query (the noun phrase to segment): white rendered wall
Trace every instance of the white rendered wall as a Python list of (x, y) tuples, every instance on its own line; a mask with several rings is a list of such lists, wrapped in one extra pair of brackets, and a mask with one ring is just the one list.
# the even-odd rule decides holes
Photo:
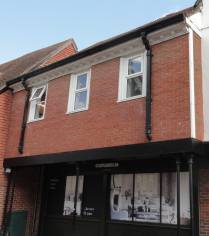
[(209, 0), (203, 0), (202, 17), (202, 62), (203, 82), (203, 99), (204, 117), (204, 139), (208, 141), (209, 139)]

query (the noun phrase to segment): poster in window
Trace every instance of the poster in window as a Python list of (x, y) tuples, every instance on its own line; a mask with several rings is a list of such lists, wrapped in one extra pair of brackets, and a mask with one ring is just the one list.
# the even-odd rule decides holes
[[(177, 224), (177, 178), (176, 173), (164, 173), (162, 177), (162, 223), (173, 224)], [(190, 207), (189, 186), (189, 176), (188, 172), (181, 172), (180, 175), (180, 220), (182, 225), (188, 225), (190, 222)]]
[(189, 173), (187, 172), (181, 172), (180, 179), (181, 180), (180, 183), (180, 215), (181, 219), (180, 220), (182, 225), (189, 225), (190, 223), (190, 204), (189, 187)]
[(162, 176), (162, 197), (161, 201), (162, 205), (162, 223), (171, 224), (176, 224), (177, 222), (177, 194), (176, 189), (177, 187), (176, 182), (177, 184), (176, 177), (176, 173), (175, 173), (169, 172), (171, 173), (163, 173)]
[(111, 219), (116, 220), (132, 220), (132, 209), (133, 189), (133, 175), (129, 174), (124, 174), (126, 175), (112, 175), (111, 178), (111, 185), (110, 202), (111, 210), (110, 215), (111, 213)]
[(134, 219), (135, 221), (144, 222), (151, 222), (155, 223), (160, 222), (160, 176), (157, 172), (152, 174), (136, 174), (135, 177), (135, 184), (134, 205)]
[[(76, 180), (76, 176), (67, 176), (66, 178), (66, 182), (65, 195), (64, 206), (63, 215), (67, 216), (68, 215), (73, 215), (74, 209), (75, 194)], [(82, 196), (83, 192), (83, 176), (79, 176), (78, 185), (77, 203), (76, 212), (77, 215), (80, 215), (81, 213)]]

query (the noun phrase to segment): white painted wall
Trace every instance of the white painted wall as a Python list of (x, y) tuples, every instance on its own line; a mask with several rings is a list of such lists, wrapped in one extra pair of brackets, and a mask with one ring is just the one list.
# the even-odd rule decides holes
[(204, 136), (205, 140), (209, 141), (209, 0), (203, 0), (202, 17), (202, 62), (203, 82), (203, 98), (204, 116)]
[(203, 93), (203, 100), (204, 120), (204, 139), (205, 141), (209, 141), (209, 0), (202, 0), (203, 5), (200, 5), (200, 10), (193, 14), (188, 17), (190, 19), (187, 22), (194, 31), (199, 32), (200, 32), (202, 39), (202, 63)]

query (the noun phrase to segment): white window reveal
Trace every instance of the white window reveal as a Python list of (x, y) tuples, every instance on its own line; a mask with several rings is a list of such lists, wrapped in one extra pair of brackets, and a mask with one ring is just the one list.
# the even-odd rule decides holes
[(146, 77), (145, 72), (146, 70), (144, 60), (144, 54), (125, 58), (121, 58), (120, 65), (120, 72), (119, 89), (119, 93), (118, 100), (120, 101), (133, 99), (137, 98), (144, 97), (146, 93), (146, 88), (145, 79)]
[(29, 122), (43, 119), (44, 118), (46, 102), (46, 98), (47, 86), (45, 85), (43, 86), (42, 86), (35, 88), (32, 89), (30, 100), (30, 105), (28, 119)]
[(81, 111), (89, 109), (88, 108), (89, 101), (90, 79), (90, 71), (74, 75), (71, 76), (70, 88), (69, 99), (68, 108), (68, 112), (72, 113)]

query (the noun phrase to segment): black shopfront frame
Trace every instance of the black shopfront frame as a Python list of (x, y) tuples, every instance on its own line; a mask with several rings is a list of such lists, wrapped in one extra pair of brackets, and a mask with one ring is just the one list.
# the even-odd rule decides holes
[[(122, 161), (118, 162), (113, 160), (107, 162), (103, 161), (95, 162), (97, 161), (91, 161), (79, 163), (75, 165), (53, 165), (46, 168), (45, 177), (46, 181), (45, 190), (47, 183), (47, 179), (51, 176), (81, 175), (93, 175), (102, 176), (103, 182), (102, 190), (103, 200), (101, 203), (101, 216), (99, 219), (90, 217), (76, 216), (47, 215), (47, 207), (48, 197), (46, 191), (43, 197), (42, 212), (43, 213), (42, 218), (42, 235), (46, 236), (49, 235), (51, 236), (59, 234), (60, 236), (64, 235), (89, 236), (87, 235), (96, 236), (107, 236), (136, 235), (165, 235), (186, 236), (192, 235), (192, 225), (184, 226), (179, 224), (175, 225), (171, 225), (155, 223), (148, 223), (112, 220), (110, 218), (110, 176), (114, 174), (155, 173), (172, 172), (176, 172), (179, 164), (179, 171), (188, 171), (189, 169), (187, 157), (181, 159), (180, 163), (178, 156), (172, 156), (166, 159), (154, 159), (133, 161)], [(48, 226), (48, 232), (45, 231)], [(112, 164), (113, 167), (108, 167)], [(162, 193), (162, 186), (160, 192)], [(63, 195), (62, 197), (64, 202)], [(79, 167), (79, 174), (78, 172)], [(85, 195), (85, 188), (84, 193)]]

